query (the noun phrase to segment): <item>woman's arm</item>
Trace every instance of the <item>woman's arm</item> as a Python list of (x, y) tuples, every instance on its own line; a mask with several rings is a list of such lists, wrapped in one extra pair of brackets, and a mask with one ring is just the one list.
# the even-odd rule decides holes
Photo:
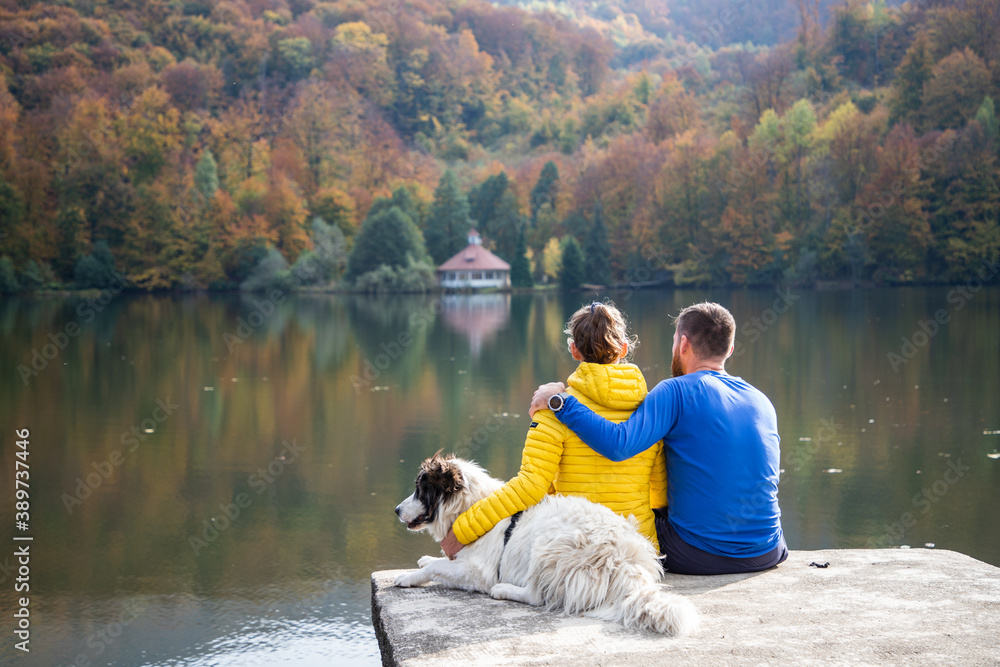
[(627, 421), (616, 424), (598, 415), (571, 396), (566, 401), (563, 408), (554, 414), (563, 424), (573, 431), (590, 447), (610, 460), (623, 461), (647, 449), (663, 438), (674, 426), (678, 412), (678, 397), (674, 382), (666, 380), (657, 385), (647, 396), (644, 401), (633, 413)]
[(516, 476), (491, 495), (479, 501), (457, 518), (452, 527), (455, 536), (461, 544), (467, 545), (482, 536), (502, 520), (541, 501), (548, 491), (557, 473), (566, 435), (566, 428), (555, 419), (550, 411), (546, 410), (535, 413), (533, 424), (526, 437), (520, 470)]

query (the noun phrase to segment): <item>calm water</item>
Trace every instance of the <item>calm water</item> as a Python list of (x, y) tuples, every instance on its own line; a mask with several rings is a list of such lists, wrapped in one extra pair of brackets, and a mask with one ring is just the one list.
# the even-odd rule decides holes
[[(372, 570), (413, 566), (418, 556), (435, 551), (429, 536), (408, 534), (392, 508), (410, 491), (418, 462), (439, 448), (465, 451), (503, 479), (515, 474), (527, 425), (527, 404), (536, 384), (566, 377), (575, 366), (565, 349), (564, 320), (588, 295), (365, 298), (303, 295), (276, 305), (232, 294), (182, 297), (118, 297), (105, 306), (50, 299), (0, 301), (0, 477), (6, 498), (0, 504), (1, 659), (8, 664), (67, 665), (83, 657), (96, 665), (378, 664), (378, 650), (369, 621), (369, 575)], [(1000, 448), (1000, 287), (962, 294), (943, 288), (836, 292), (712, 291), (639, 292), (614, 295), (642, 340), (635, 357), (651, 385), (670, 374), (671, 313), (704, 297), (729, 305), (741, 325), (738, 356), (728, 367), (764, 391), (777, 407), (784, 455), (780, 497), (788, 544), (795, 549), (936, 544), (1000, 566), (997, 502), (1000, 491), (1000, 461), (987, 456)], [(15, 429), (30, 428), (31, 652), (27, 658), (12, 648), (13, 572), (14, 521)], [(54, 357), (24, 382), (16, 367), (31, 365), (34, 349)], [(79, 325), (78, 336), (61, 338), (70, 322)]]

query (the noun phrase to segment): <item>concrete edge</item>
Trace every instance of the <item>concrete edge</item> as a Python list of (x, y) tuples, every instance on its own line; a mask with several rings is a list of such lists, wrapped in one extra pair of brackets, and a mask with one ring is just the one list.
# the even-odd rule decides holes
[(371, 576), (371, 614), (372, 622), (378, 643), (380, 651), (382, 663), (384, 667), (397, 667), (399, 662), (382, 615), (382, 605), (378, 604), (377, 597), (379, 590), (379, 585), (376, 578), (377, 572), (373, 572)]

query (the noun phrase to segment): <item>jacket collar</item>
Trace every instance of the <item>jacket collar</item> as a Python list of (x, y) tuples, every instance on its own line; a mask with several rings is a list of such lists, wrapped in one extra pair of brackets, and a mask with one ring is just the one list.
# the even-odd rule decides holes
[(583, 396), (598, 404), (608, 408), (620, 410), (633, 410), (639, 406), (648, 392), (644, 376), (635, 364), (599, 364), (582, 362), (568, 380), (568, 386)]

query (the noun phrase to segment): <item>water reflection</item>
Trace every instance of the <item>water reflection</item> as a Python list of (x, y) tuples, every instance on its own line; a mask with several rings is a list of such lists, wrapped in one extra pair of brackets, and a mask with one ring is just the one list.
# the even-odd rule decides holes
[[(467, 451), (500, 478), (516, 473), (527, 422), (526, 405), (537, 383), (564, 378), (576, 367), (565, 349), (564, 320), (592, 294), (401, 297), (300, 296), (275, 305), (247, 295), (121, 296), (88, 319), (74, 299), (4, 299), (0, 304), (1, 427), (8, 436), (16, 428), (32, 429), (32, 613), (37, 633), (29, 664), (71, 664), (82, 652), (95, 664), (328, 664), (331, 654), (351, 664), (379, 662), (368, 611), (370, 571), (411, 565), (433, 547), (427, 536), (408, 534), (391, 511), (411, 488), (418, 461), (439, 448)], [(989, 529), (1000, 487), (1000, 461), (986, 457), (999, 446), (1000, 290), (988, 287), (956, 309), (946, 287), (875, 291), (778, 293), (771, 291), (674, 291), (613, 294), (642, 341), (635, 357), (651, 385), (670, 374), (671, 317), (684, 305), (707, 298), (728, 304), (740, 323), (740, 351), (729, 367), (769, 394), (778, 411), (785, 471), (779, 489), (788, 543), (796, 549), (932, 543), (1000, 565), (1000, 534)], [(952, 315), (926, 342), (914, 333), (942, 307)], [(0, 446), (0, 476), (13, 479), (13, 441), (7, 436)], [(42, 351), (73, 321), (81, 330), (47, 359)], [(0, 503), (0, 539), (9, 541), (14, 508)], [(17, 367), (29, 367), (37, 350), (45, 366), (24, 380)], [(5, 609), (13, 606), (13, 588), (6, 578), (0, 596)], [(916, 351), (894, 365), (888, 354), (902, 351), (908, 340)], [(136, 602), (143, 608), (129, 624), (121, 619)]]
[(497, 294), (447, 295), (441, 298), (442, 309), (445, 321), (451, 330), (468, 337), (472, 359), (479, 359), (484, 343), (492, 341), (498, 332), (504, 328), (510, 317), (510, 294)]

